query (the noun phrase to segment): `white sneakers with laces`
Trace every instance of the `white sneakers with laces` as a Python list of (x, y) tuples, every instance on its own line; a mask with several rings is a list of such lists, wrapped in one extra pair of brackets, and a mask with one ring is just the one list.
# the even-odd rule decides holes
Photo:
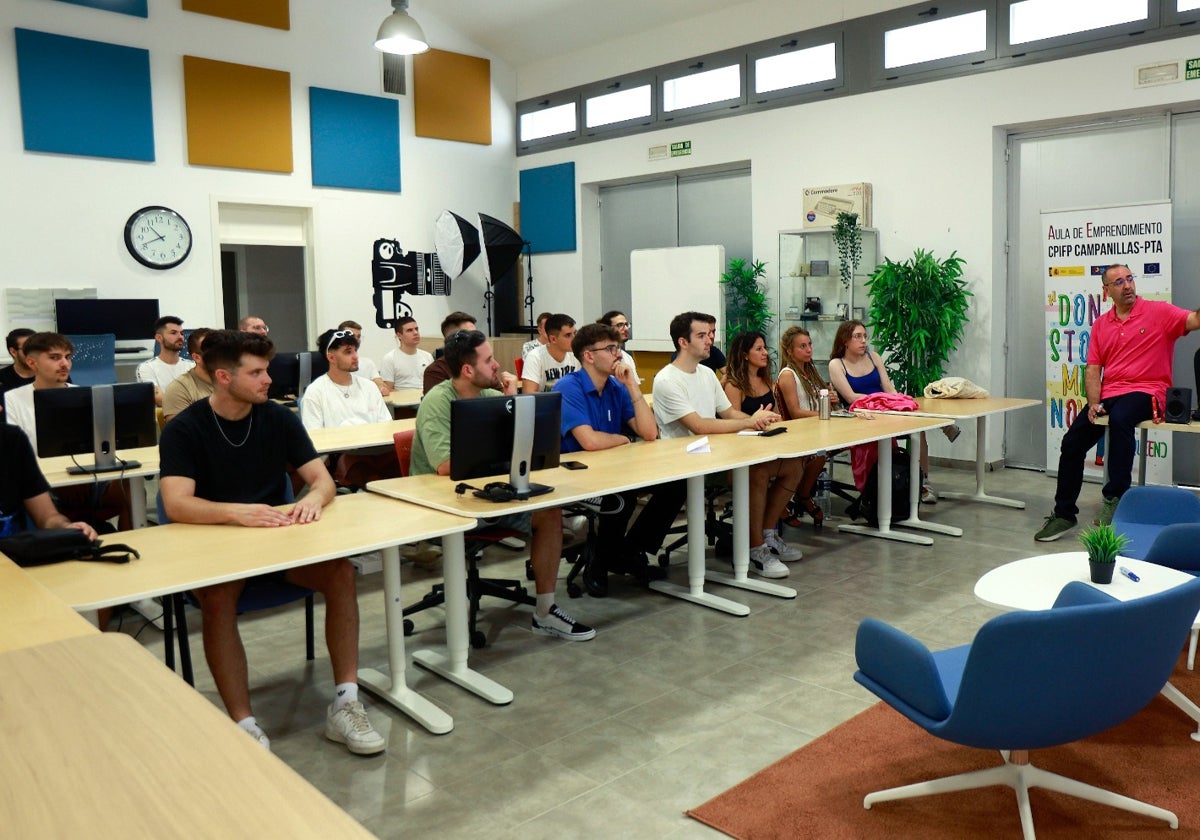
[(764, 533), (764, 543), (778, 559), (784, 562), (795, 562), (801, 560), (803, 556), (802, 551), (786, 542), (779, 536), (778, 532), (771, 530)]
[(386, 740), (375, 730), (368, 717), (364, 706), (359, 700), (346, 703), (340, 710), (335, 711), (332, 703), (328, 709), (324, 736), (331, 741), (344, 744), (350, 752), (359, 755), (372, 755), (385, 751)]

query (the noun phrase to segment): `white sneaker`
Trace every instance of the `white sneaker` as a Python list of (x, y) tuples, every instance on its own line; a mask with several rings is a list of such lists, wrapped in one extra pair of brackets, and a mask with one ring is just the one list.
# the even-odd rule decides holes
[(769, 546), (765, 543), (759, 546), (750, 549), (750, 569), (761, 576), (768, 578), (781, 578), (789, 576), (789, 570), (772, 552)]
[(264, 748), (269, 752), (271, 748), (269, 738), (261, 728), (255, 724), (252, 730), (245, 727), (239, 726), (244, 731), (258, 742)]
[(937, 504), (938, 500), (938, 496), (932, 487), (928, 482), (922, 484), (920, 495), (920, 502), (927, 504)]
[(351, 701), (335, 712), (332, 704), (328, 707), (325, 736), (329, 740), (345, 744), (351, 753), (362, 755), (373, 755), (384, 751), (387, 741), (373, 728), (361, 701)]
[(594, 629), (575, 620), (563, 611), (556, 604), (551, 606), (548, 616), (542, 617), (534, 614), (532, 620), (532, 633), (552, 636), (572, 641), (586, 641), (595, 637), (596, 633)]
[(803, 555), (801, 550), (783, 540), (776, 531), (773, 530), (764, 535), (764, 545), (768, 546), (773, 554), (777, 556), (780, 561), (787, 562), (795, 562), (802, 559)]

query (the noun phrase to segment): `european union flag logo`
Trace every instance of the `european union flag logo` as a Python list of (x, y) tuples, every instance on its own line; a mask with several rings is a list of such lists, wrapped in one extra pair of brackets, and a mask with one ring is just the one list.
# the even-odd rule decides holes
[(1160, 263), (1145, 263), (1143, 266), (1143, 275), (1157, 275), (1161, 273), (1160, 268)]

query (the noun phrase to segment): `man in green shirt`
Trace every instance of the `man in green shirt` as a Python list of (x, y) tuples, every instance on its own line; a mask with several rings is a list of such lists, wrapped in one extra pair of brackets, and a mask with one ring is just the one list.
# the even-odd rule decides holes
[[(461, 330), (446, 338), (445, 357), (453, 378), (438, 384), (426, 393), (418, 410), (411, 459), (412, 475), (434, 474), (450, 476), (450, 404), (458, 399), (517, 394), (517, 378), (509, 372), (501, 373), (487, 337), (477, 330)], [(585, 641), (595, 637), (595, 630), (571, 618), (555, 604), (555, 590), (562, 550), (562, 515), (559, 507), (541, 509), (529, 514), (517, 514), (484, 521), (491, 527), (504, 527), (524, 533), (532, 532), (530, 556), (535, 578), (537, 604), (532, 621), (532, 632), (574, 641)]]

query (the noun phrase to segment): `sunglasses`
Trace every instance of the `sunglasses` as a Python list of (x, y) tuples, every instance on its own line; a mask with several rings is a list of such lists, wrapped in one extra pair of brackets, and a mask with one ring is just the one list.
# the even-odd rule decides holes
[(354, 335), (353, 331), (348, 329), (340, 330), (334, 332), (329, 341), (325, 352), (327, 353), (332, 351), (336, 342), (342, 339), (349, 338), (353, 339)]

